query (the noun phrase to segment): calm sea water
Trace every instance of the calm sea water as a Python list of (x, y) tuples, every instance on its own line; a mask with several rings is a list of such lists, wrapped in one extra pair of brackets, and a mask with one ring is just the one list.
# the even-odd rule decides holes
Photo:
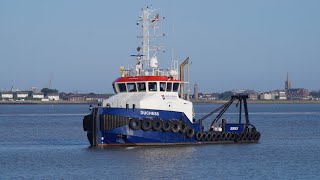
[[(89, 148), (85, 133), (82, 129), (82, 116), (88, 113), (88, 105), (0, 105), (0, 179), (87, 179), (91, 178), (116, 179), (245, 179), (318, 179), (320, 174), (320, 105), (253, 105), (249, 104), (250, 121), (262, 134), (260, 144), (237, 144), (215, 145), (187, 146), (155, 147), (134, 147), (101, 149)], [(199, 118), (219, 105), (198, 104), (194, 106)], [(237, 117), (236, 111), (233, 109), (224, 116), (230, 120)]]

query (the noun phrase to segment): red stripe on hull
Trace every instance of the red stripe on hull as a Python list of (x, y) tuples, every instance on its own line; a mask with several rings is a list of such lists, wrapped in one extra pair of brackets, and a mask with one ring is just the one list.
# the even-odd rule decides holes
[(166, 81), (173, 82), (182, 82), (178, 80), (173, 78), (170, 78), (166, 76), (129, 76), (127, 77), (121, 77), (115, 80), (114, 82), (137, 82), (144, 81), (142, 82), (149, 81), (161, 81), (168, 82)]

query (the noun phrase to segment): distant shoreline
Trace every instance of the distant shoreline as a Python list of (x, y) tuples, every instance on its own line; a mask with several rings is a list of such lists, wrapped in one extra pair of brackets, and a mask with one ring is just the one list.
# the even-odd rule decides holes
[[(71, 105), (84, 104), (91, 104), (93, 105), (98, 104), (97, 101), (66, 101), (62, 100), (56, 101), (33, 101), (29, 100), (27, 101), (0, 101), (0, 105), (42, 105), (61, 104)], [(248, 100), (248, 104), (320, 104), (320, 101), (306, 100)], [(195, 104), (223, 104), (227, 102), (229, 102), (225, 100), (190, 100)]]
[(0, 101), (0, 105), (45, 105), (62, 104), (70, 105), (85, 104), (93, 104), (91, 105), (97, 104), (97, 101), (66, 101), (62, 100), (56, 101), (35, 101), (29, 100), (27, 101)]
[[(320, 101), (306, 100), (248, 100), (247, 103), (250, 104), (320, 104)], [(223, 104), (229, 101), (223, 100), (193, 100), (191, 101), (195, 104)], [(236, 100), (235, 102), (237, 102)]]

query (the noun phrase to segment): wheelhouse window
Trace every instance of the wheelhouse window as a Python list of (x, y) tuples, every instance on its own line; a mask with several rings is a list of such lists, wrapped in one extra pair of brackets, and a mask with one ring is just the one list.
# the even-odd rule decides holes
[(114, 82), (112, 85), (113, 87), (114, 93), (117, 93), (117, 91), (115, 87), (115, 86)]
[(166, 89), (166, 82), (160, 82), (160, 91), (165, 91)]
[(179, 83), (174, 83), (173, 86), (173, 92), (178, 92), (179, 88)]
[(139, 93), (140, 92), (145, 92), (146, 90), (146, 83), (137, 83)]
[(118, 88), (120, 92), (127, 92), (126, 84), (124, 83), (118, 83)]
[(166, 91), (169, 92), (173, 91), (172, 90), (172, 83), (170, 82), (171, 83), (167, 83)]
[(148, 83), (149, 91), (157, 91), (157, 83), (155, 82), (150, 82)]
[(127, 87), (129, 92), (137, 92), (136, 84), (134, 83), (127, 83)]

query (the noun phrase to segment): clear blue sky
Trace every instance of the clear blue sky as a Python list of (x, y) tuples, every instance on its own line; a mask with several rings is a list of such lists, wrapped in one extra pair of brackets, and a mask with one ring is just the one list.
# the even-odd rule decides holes
[(119, 76), (119, 66), (123, 65), (134, 64), (136, 60), (128, 56), (133, 53), (138, 45), (136, 20), (141, 8), (151, 4), (156, 8), (160, 8), (166, 19), (165, 24), (167, 53), (160, 60), (160, 64), (164, 68), (169, 65), (172, 47), (176, 58), (182, 60), (189, 56), (192, 62), (191, 75), (191, 84), (198, 83), (201, 92), (221, 92), (234, 89), (253, 89), (258, 91), (278, 89), (283, 89), (286, 72), (290, 73), (293, 87), (302, 87), (312, 90), (320, 90), (320, 0), (273, 0), (263, 1), (251, 0), (217, 1), (213, 0), (193, 1), (174, 1), (170, 0), (154, 1), (114, 1), (46, 0), (1, 0), (0, 5), (0, 90), (8, 90), (13, 86), (19, 89), (29, 89), (33, 86), (40, 88), (47, 86), (51, 78), (51, 87), (68, 92), (74, 91), (104, 93), (112, 92), (111, 82)]

